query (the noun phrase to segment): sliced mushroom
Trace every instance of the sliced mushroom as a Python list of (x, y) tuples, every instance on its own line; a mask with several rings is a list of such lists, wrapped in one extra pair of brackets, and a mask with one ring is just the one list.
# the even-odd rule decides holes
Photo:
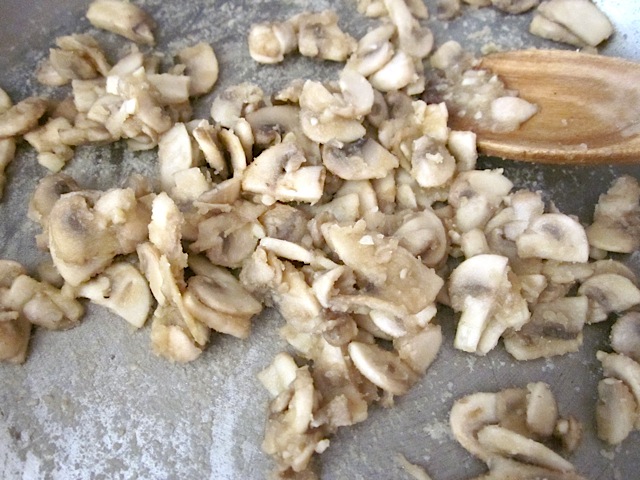
[(549, 0), (541, 3), (536, 11), (548, 19), (559, 24), (567, 29), (581, 39), (588, 45), (595, 47), (612, 35), (613, 31), (613, 27), (607, 17), (590, 0)]
[(637, 249), (640, 245), (640, 186), (634, 177), (622, 176), (616, 180), (605, 194), (601, 195), (594, 211), (594, 221), (586, 230), (590, 245), (608, 251), (622, 253), (629, 253)]
[(514, 14), (520, 14), (532, 9), (540, 4), (540, 0), (491, 0), (491, 4), (495, 7), (507, 13)]
[(95, 0), (90, 4), (86, 14), (87, 18), (93, 26), (118, 34), (135, 42), (150, 45), (155, 43), (153, 32), (155, 24), (151, 17), (144, 11), (135, 5), (128, 2), (117, 0)]
[(542, 437), (550, 437), (554, 432), (558, 418), (558, 407), (554, 396), (548, 384), (541, 382), (527, 384), (528, 393), (527, 398), (526, 423), (531, 432)]
[(411, 333), (400, 337), (394, 340), (394, 347), (397, 351), (400, 359), (416, 372), (420, 374), (424, 374), (435, 359), (437, 355), (443, 340), (443, 336), (439, 325), (429, 325), (421, 331), (417, 333)]
[(290, 19), (294, 26), (297, 32), (299, 52), (304, 56), (317, 57), (323, 59), (341, 62), (346, 60), (355, 49), (356, 45), (356, 41), (349, 35), (341, 30), (337, 23), (339, 18), (336, 13), (332, 11), (326, 10), (319, 13), (302, 13)]
[(37, 125), (39, 120), (46, 112), (48, 105), (48, 101), (40, 97), (30, 97), (21, 101), (4, 112), (0, 113), (0, 139), (22, 134), (28, 131)]
[(628, 386), (621, 380), (614, 378), (605, 378), (598, 383), (598, 402), (596, 408), (596, 420), (597, 434), (600, 439), (611, 445), (617, 445), (623, 442), (633, 430), (638, 418), (638, 404)]
[(24, 317), (15, 312), (8, 312), (0, 309), (0, 361), (5, 361), (17, 364), (23, 363), (26, 359), (31, 330), (31, 323)]
[(585, 41), (560, 24), (555, 22), (540, 14), (536, 13), (533, 17), (529, 26), (529, 32), (540, 37), (554, 41), (568, 44), (580, 48), (586, 47)]
[(618, 274), (608, 273), (603, 273), (591, 277), (587, 280), (579, 287), (578, 292), (583, 295), (589, 298), (589, 310), (588, 323), (594, 323), (606, 320), (609, 314), (613, 312), (621, 312), (630, 308), (640, 303), (640, 291), (631, 280)]
[(152, 296), (147, 282), (137, 268), (127, 262), (119, 262), (109, 266), (100, 275), (78, 287), (76, 295), (89, 299), (94, 303), (105, 307), (121, 317), (136, 328), (141, 328), (149, 317), (151, 312)]
[(15, 155), (16, 147), (15, 139), (11, 138), (0, 139), (0, 200), (3, 194), (6, 181), (5, 171), (10, 162), (14, 159)]
[[(620, 380), (626, 385), (633, 395), (637, 406), (640, 406), (640, 364), (622, 354), (612, 353), (607, 353), (599, 350), (596, 354), (597, 359), (601, 362), (605, 377), (609, 377)], [(640, 427), (640, 417), (636, 413), (635, 428)]]
[(347, 66), (368, 77), (382, 68), (392, 57), (394, 53), (394, 48), (390, 40), (396, 30), (394, 25), (390, 24), (383, 24), (364, 35), (358, 42), (357, 48), (347, 62)]
[(537, 358), (548, 358), (552, 356), (578, 351), (583, 341), (582, 331), (587, 319), (588, 307), (588, 300), (584, 295), (575, 297), (564, 297), (552, 301), (537, 303), (533, 308), (530, 321), (517, 332), (509, 332), (504, 339), (505, 349), (518, 360), (529, 360)]
[(413, 59), (402, 50), (396, 52), (388, 62), (369, 77), (369, 81), (373, 87), (382, 92), (389, 92), (402, 89), (418, 79)]
[(399, 163), (397, 158), (373, 139), (368, 138), (365, 140), (357, 141), (339, 148), (330, 144), (322, 145), (322, 153), (323, 163), (330, 172), (346, 180), (360, 180), (385, 177), (393, 169), (398, 167)]
[(470, 352), (476, 351), (484, 330), (492, 317), (497, 305), (502, 286), (507, 282), (508, 258), (496, 255), (485, 254), (475, 256), (462, 262), (451, 274), (449, 280), (449, 294), (454, 310), (462, 312), (457, 328), (454, 345), (458, 349)]
[(572, 464), (552, 450), (542, 444), (517, 433), (496, 425), (487, 425), (478, 431), (477, 436), (479, 444), (489, 452), (496, 455), (516, 458), (525, 463), (531, 464), (555, 471), (565, 472), (575, 470)]
[(411, 56), (420, 59), (427, 57), (433, 47), (434, 39), (433, 35), (429, 28), (421, 26), (417, 19), (413, 15), (404, 0), (384, 0), (384, 3), (392, 22), (396, 27), (398, 33), (400, 49)]
[(428, 136), (423, 136), (413, 141), (412, 145), (411, 166), (411, 173), (421, 187), (426, 188), (440, 187), (448, 183), (454, 175), (456, 163), (454, 158), (444, 146), (439, 146)]
[(417, 374), (403, 361), (396, 355), (377, 346), (354, 341), (349, 344), (348, 348), (349, 354), (354, 364), (363, 376), (379, 387), (395, 395), (404, 395), (418, 379)]
[(248, 38), (249, 53), (254, 60), (260, 63), (271, 64), (280, 62), (284, 60), (284, 56), (297, 48), (298, 42), (294, 26), (289, 22), (271, 22), (267, 23), (252, 24)]
[[(564, 471), (562, 472), (534, 465), (530, 465), (513, 459), (500, 457), (496, 457), (491, 459), (488, 463), (490, 470), (488, 474), (472, 479), (475, 480), (512, 480), (517, 478), (519, 480), (538, 480), (542, 479), (549, 480), (586, 480), (586, 478), (573, 471)], [(473, 0), (466, 0), (465, 1), (470, 2)]]
[(181, 315), (173, 304), (166, 304), (158, 307), (154, 313), (151, 329), (151, 337), (152, 347), (155, 353), (173, 361), (184, 363), (190, 362), (196, 360), (202, 352), (202, 348), (195, 343), (187, 327), (180, 322)]
[(233, 128), (238, 119), (248, 113), (255, 110), (262, 104), (264, 95), (263, 91), (258, 86), (248, 83), (243, 83), (225, 89), (222, 93), (215, 98), (211, 106), (211, 116), (214, 121), (227, 128)]
[(403, 216), (401, 225), (393, 234), (394, 237), (399, 239), (399, 244), (421, 259), (424, 264), (430, 267), (436, 267), (445, 259), (448, 247), (448, 240), (443, 223), (433, 210), (429, 209), (425, 209), (419, 212), (411, 212)]
[(314, 203), (322, 197), (325, 177), (324, 167), (318, 166), (304, 166), (306, 160), (302, 153), (294, 143), (285, 142), (271, 147), (263, 152), (247, 167), (242, 182), (242, 186), (245, 191), (262, 195), (262, 201), (266, 204), (273, 204), (275, 200), (286, 201), (296, 201)]
[(219, 72), (219, 68), (217, 58), (213, 49), (209, 44), (201, 42), (193, 46), (185, 48), (179, 51), (177, 58), (179, 62), (185, 65), (185, 73), (190, 77), (189, 88), (189, 96), (200, 96), (209, 93), (217, 81)]
[(162, 189), (170, 194), (174, 195), (176, 185), (175, 176), (178, 172), (187, 170), (197, 165), (190, 136), (184, 124), (180, 123), (176, 123), (173, 127), (162, 135), (158, 143), (158, 157), (160, 169), (160, 177)]
[(539, 258), (570, 262), (587, 262), (589, 257), (589, 247), (585, 231), (580, 223), (567, 215), (556, 213), (547, 213), (533, 219), (526, 230), (515, 240), (520, 258)]
[(629, 312), (617, 319), (611, 329), (610, 340), (611, 346), (615, 352), (623, 354), (639, 363), (640, 363), (640, 313), (636, 312)]

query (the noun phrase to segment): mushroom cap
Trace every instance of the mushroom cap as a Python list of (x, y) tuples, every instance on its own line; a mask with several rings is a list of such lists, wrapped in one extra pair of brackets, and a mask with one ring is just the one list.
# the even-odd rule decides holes
[(584, 228), (578, 221), (566, 215), (558, 213), (547, 213), (533, 219), (526, 230), (516, 239), (518, 254), (521, 258), (539, 258), (570, 262), (577, 262), (584, 263), (588, 261), (589, 255), (589, 246)]

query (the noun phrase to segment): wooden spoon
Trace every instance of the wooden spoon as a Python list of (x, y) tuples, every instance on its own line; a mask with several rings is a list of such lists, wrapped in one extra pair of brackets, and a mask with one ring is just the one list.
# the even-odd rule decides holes
[(517, 160), (548, 163), (584, 164), (640, 163), (640, 64), (617, 58), (560, 50), (523, 50), (492, 54), (483, 58), (479, 68), (488, 69), (499, 75), (507, 88), (517, 90), (521, 97), (538, 106), (538, 113), (514, 131), (499, 133), (480, 130), (473, 120), (452, 115), (449, 122), (453, 129), (471, 129), (478, 134), (478, 149), (482, 154)]

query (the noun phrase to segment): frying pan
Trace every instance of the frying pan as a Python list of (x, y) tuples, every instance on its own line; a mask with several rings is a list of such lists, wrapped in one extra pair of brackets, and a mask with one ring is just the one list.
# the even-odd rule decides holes
[[(148, 328), (132, 331), (123, 320), (90, 305), (85, 319), (80, 326), (65, 332), (34, 331), (28, 360), (23, 366), (0, 365), (0, 478), (7, 479), (192, 479), (262, 479), (274, 465), (260, 449), (269, 397), (255, 377), (285, 345), (277, 333), (282, 319), (271, 309), (255, 319), (253, 333), (246, 342), (216, 334), (206, 352), (195, 362), (185, 365), (170, 363), (151, 354)], [(516, 362), (500, 347), (483, 358), (452, 350), (455, 321), (445, 310), (439, 318), (445, 334), (445, 343), (426, 377), (390, 409), (373, 406), (366, 422), (338, 431), (320, 462), (322, 479), (409, 479), (394, 459), (397, 453), (424, 467), (435, 480), (468, 478), (484, 471), (484, 466), (461, 448), (449, 434), (448, 413), (455, 398), (477, 391), (494, 391), (535, 381), (548, 381), (556, 395), (562, 415), (575, 415), (584, 424), (584, 441), (570, 458), (579, 472), (591, 479), (637, 478), (640, 433), (633, 433), (620, 447), (610, 448), (595, 438), (594, 426), (596, 386), (601, 374), (594, 351), (607, 348), (608, 323), (588, 326), (581, 352), (547, 360)], [(357, 14), (352, 0), (306, 2), (299, 0), (194, 0), (179, 2), (148, 0), (139, 3), (157, 20), (158, 50), (170, 54), (199, 40), (213, 44), (222, 69), (214, 94), (243, 80), (256, 83), (269, 93), (295, 78), (331, 79), (340, 67), (293, 56), (278, 67), (258, 65), (248, 56), (245, 37), (252, 22), (281, 18), (306, 10), (337, 9), (342, 28), (359, 38), (373, 22)], [(55, 96), (60, 95), (35, 83), (33, 71), (45, 55), (58, 35), (89, 31), (108, 46), (110, 56), (118, 55), (125, 42), (91, 28), (84, 16), (88, 0), (3, 0), (0, 4), (0, 85), (16, 101), (34, 92)], [(562, 167), (525, 164), (481, 158), (480, 167), (501, 167), (517, 187), (539, 190), (565, 212), (589, 221), (597, 198), (617, 175), (627, 173), (640, 177), (638, 167)], [(46, 256), (37, 250), (34, 237), (40, 230), (26, 218), (27, 201), (38, 179), (47, 173), (36, 163), (34, 151), (21, 145), (19, 155), (8, 170), (9, 181), (0, 208), (0, 257), (18, 260), (32, 270)], [(465, 9), (463, 16), (447, 23), (430, 20), (438, 44), (454, 38), (476, 53), (489, 44), (502, 48), (558, 45), (536, 39), (526, 32), (530, 15), (508, 16), (491, 9)], [(80, 148), (67, 169), (86, 188), (109, 188), (134, 171), (153, 175), (153, 153), (132, 154), (119, 146)], [(628, 0), (597, 0), (598, 4), (616, 26), (616, 32), (602, 52), (640, 60), (640, 3)], [(200, 100), (195, 113), (206, 116), (211, 97)], [(640, 273), (640, 258), (635, 254), (622, 259)], [(436, 1), (426, 0), (433, 13)]]

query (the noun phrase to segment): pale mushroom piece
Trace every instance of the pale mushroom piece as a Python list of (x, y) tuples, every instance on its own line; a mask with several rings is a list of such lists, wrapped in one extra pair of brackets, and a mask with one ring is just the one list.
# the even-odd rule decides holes
[(6, 138), (0, 140), (0, 201), (3, 194), (6, 181), (5, 171), (10, 162), (15, 158), (16, 144), (14, 138)]
[(348, 350), (350, 356), (355, 366), (363, 376), (376, 385), (394, 395), (403, 395), (415, 384), (418, 379), (418, 375), (398, 356), (377, 346), (354, 341), (349, 343)]
[(611, 328), (610, 339), (611, 346), (614, 351), (618, 353), (623, 354), (632, 359), (640, 363), (640, 312), (629, 312), (617, 319)]
[(558, 213), (546, 213), (533, 219), (526, 230), (516, 239), (518, 254), (521, 258), (539, 258), (570, 262), (584, 263), (588, 261), (589, 253), (589, 247), (586, 234), (583, 226), (570, 216)]
[(428, 208), (418, 212), (412, 212), (403, 216), (402, 223), (399, 227), (393, 234), (394, 237), (399, 239), (399, 244), (405, 248), (414, 255), (420, 258), (423, 263), (429, 267), (435, 267), (441, 264), (446, 258), (449, 244), (449, 241), (442, 221), (435, 213), (432, 209)]
[(341, 30), (337, 23), (339, 18), (334, 11), (326, 10), (319, 13), (303, 13), (293, 17), (288, 21), (292, 22), (297, 32), (298, 44), (298, 51), (305, 56), (340, 62), (344, 62), (356, 48), (356, 40)]
[(19, 312), (31, 323), (52, 330), (67, 329), (76, 326), (84, 313), (84, 308), (76, 299), (67, 292), (56, 288), (44, 282), (40, 282), (26, 275), (21, 275), (12, 282), (11, 286), (5, 294), (4, 302), (13, 310)]
[(496, 308), (501, 287), (507, 282), (508, 261), (506, 257), (490, 254), (484, 254), (469, 258), (456, 267), (450, 276), (448, 289), (453, 309), (462, 313), (458, 323), (454, 344), (455, 348), (469, 352), (476, 352), (482, 335)]
[(529, 32), (534, 35), (547, 39), (575, 46), (581, 48), (586, 46), (586, 42), (563, 26), (551, 20), (540, 14), (535, 14), (533, 17), (529, 26)]
[(424, 188), (430, 188), (444, 186), (453, 178), (456, 166), (455, 158), (449, 152), (445, 147), (437, 145), (430, 137), (425, 135), (413, 141), (411, 159), (411, 174), (416, 180), (419, 185)]
[(608, 38), (613, 34), (613, 27), (610, 21), (599, 9), (596, 5), (589, 0), (548, 0), (541, 3), (536, 11), (548, 19), (561, 25), (580, 38), (588, 45), (595, 47)]
[(254, 60), (260, 63), (271, 64), (278, 63), (284, 60), (284, 56), (297, 48), (298, 44), (296, 33), (293, 25), (289, 22), (272, 22), (253, 24), (250, 29), (248, 39), (249, 53)]
[(29, 203), (28, 214), (29, 219), (39, 223), (44, 228), (47, 223), (47, 219), (51, 210), (61, 195), (79, 190), (80, 188), (76, 181), (69, 175), (61, 173), (46, 176), (41, 179), (32, 195)]
[(638, 405), (632, 393), (626, 384), (621, 380), (613, 378), (605, 378), (598, 383), (598, 402), (596, 406), (596, 425), (598, 438), (606, 442), (611, 445), (617, 445), (623, 442), (633, 430), (638, 418)]
[(228, 128), (233, 128), (238, 119), (253, 111), (257, 110), (263, 103), (264, 95), (262, 89), (255, 85), (250, 83), (243, 83), (227, 88), (213, 100), (211, 107), (210, 113), (213, 120), (222, 126)]
[(291, 355), (285, 352), (281, 352), (276, 355), (270, 365), (258, 373), (257, 377), (273, 398), (284, 392), (295, 379), (298, 367)]
[(185, 65), (185, 73), (191, 79), (189, 83), (189, 96), (191, 97), (204, 95), (210, 92), (217, 81), (219, 73), (219, 65), (213, 48), (208, 44), (203, 41), (193, 46), (181, 49), (177, 54), (177, 58), (180, 63)]
[(273, 204), (276, 200), (285, 201), (298, 201), (314, 204), (322, 198), (325, 176), (324, 166), (305, 166), (306, 158), (294, 143), (285, 142), (269, 148), (256, 157), (248, 166), (244, 173), (242, 184), (243, 190), (261, 195), (262, 202), (266, 204)]
[(322, 233), (329, 246), (343, 262), (353, 270), (359, 278), (365, 279), (368, 284), (366, 295), (379, 299), (379, 309), (395, 315), (415, 314), (422, 311), (434, 301), (444, 282), (434, 271), (426, 266), (403, 247), (397, 245), (397, 240), (387, 238), (379, 234), (372, 234), (366, 231), (365, 221), (359, 221), (353, 226), (342, 226), (335, 224), (322, 224)]
[(518, 331), (508, 333), (504, 339), (504, 344), (507, 351), (518, 360), (529, 360), (537, 358), (548, 358), (554, 356), (578, 351), (583, 341), (582, 331), (587, 319), (588, 309), (588, 299), (582, 295), (575, 297), (565, 297), (546, 302), (540, 302), (533, 306), (530, 321)]
[(586, 230), (590, 245), (603, 250), (621, 253), (630, 253), (637, 249), (640, 245), (640, 187), (637, 180), (630, 176), (623, 176), (614, 181), (606, 193), (600, 196), (594, 212), (594, 221)]
[(223, 146), (224, 146), (229, 157), (229, 163), (234, 176), (238, 177), (242, 177), (244, 172), (247, 167), (247, 161), (248, 161), (245, 149), (239, 137), (233, 131), (223, 128), (218, 131), (219, 138)]
[(395, 458), (398, 463), (399, 463), (403, 470), (416, 480), (432, 480), (432, 479), (423, 468), (415, 464), (410, 463), (402, 454), (398, 454)]
[(491, 0), (491, 5), (497, 8), (502, 11), (512, 14), (518, 14), (523, 13), (536, 7), (540, 2), (540, 0)]
[(577, 292), (589, 298), (589, 313), (587, 323), (596, 323), (606, 320), (609, 314), (613, 312), (621, 312), (640, 304), (640, 291), (632, 281), (627, 278), (617, 274), (609, 273), (605, 273), (592, 276), (581, 284)]
[(330, 144), (322, 145), (322, 157), (324, 166), (332, 173), (345, 180), (361, 180), (386, 177), (391, 171), (399, 166), (399, 161), (395, 156), (373, 139), (367, 138), (340, 147)]
[(31, 331), (31, 324), (27, 319), (15, 312), (6, 312), (3, 308), (0, 312), (0, 361), (5, 361), (10, 363), (19, 364), (24, 363), (26, 360)]
[(433, 47), (434, 39), (432, 32), (428, 27), (423, 27), (414, 16), (404, 0), (384, 0), (389, 16), (392, 22), (396, 27), (398, 34), (399, 46), (402, 51), (411, 56), (420, 59), (427, 57)]
[[(637, 406), (640, 406), (640, 364), (632, 359), (622, 354), (612, 353), (607, 353), (599, 350), (596, 354), (596, 358), (601, 362), (604, 376), (620, 380), (626, 385), (633, 395)], [(636, 414), (635, 428), (640, 428), (640, 415)]]
[(400, 359), (402, 360), (417, 373), (424, 374), (436, 358), (443, 341), (443, 337), (440, 325), (427, 325), (423, 330), (416, 333), (410, 333), (404, 336), (394, 339), (393, 343)]
[(10, 109), (13, 105), (13, 103), (11, 99), (7, 93), (1, 88), (0, 89), (0, 115)]
[(128, 2), (116, 0), (96, 0), (89, 5), (86, 16), (90, 23), (97, 28), (103, 29), (122, 36), (135, 42), (150, 45), (154, 45), (153, 29), (155, 28), (155, 23), (149, 15), (143, 10), (135, 5)]
[(151, 86), (155, 89), (156, 96), (156, 100), (163, 105), (182, 104), (189, 101), (190, 91), (191, 77), (184, 75), (180, 75), (165, 73), (159, 74), (147, 74), (146, 79)]
[(207, 163), (213, 170), (215, 174), (226, 175), (227, 171), (227, 166), (223, 150), (218, 137), (219, 130), (214, 127), (204, 120), (201, 120), (193, 129), (191, 133)]
[(390, 40), (396, 31), (394, 24), (385, 23), (366, 33), (358, 42), (357, 48), (347, 62), (347, 67), (355, 70), (361, 74), (367, 77), (371, 75), (383, 67), (392, 57), (395, 50)]
[(381, 17), (387, 15), (387, 11), (383, 0), (357, 0), (357, 8), (358, 12), (368, 17)]
[(195, 201), (203, 194), (210, 190), (212, 186), (211, 176), (205, 171), (197, 167), (193, 167), (186, 170), (182, 170), (175, 173), (173, 177), (176, 186), (172, 190), (172, 194), (176, 201), (181, 202), (191, 202)]
[(513, 459), (501, 457), (494, 457), (487, 463), (490, 470), (486, 475), (482, 475), (473, 479), (474, 480), (538, 480), (542, 479), (547, 480), (586, 480), (586, 478), (573, 471), (558, 471), (534, 465), (527, 464)]
[(300, 117), (302, 130), (308, 138), (318, 143), (323, 144), (331, 142), (349, 143), (354, 142), (364, 137), (366, 130), (360, 121), (353, 119), (348, 119), (337, 117), (321, 119), (315, 113), (308, 111), (302, 111)]
[(460, 237), (460, 248), (461, 248), (465, 258), (470, 258), (477, 255), (490, 253), (491, 250), (488, 244), (487, 239), (483, 231), (476, 228), (463, 233)]
[(455, 159), (457, 170), (461, 172), (464, 171), (474, 170), (478, 156), (476, 145), (476, 133), (469, 131), (457, 131), (453, 130), (449, 132), (447, 142), (447, 147)]
[(308, 249), (291, 241), (268, 237), (264, 237), (259, 240), (259, 245), (266, 250), (272, 252), (279, 257), (298, 262), (301, 262), (307, 264), (314, 262), (314, 253)]
[(407, 86), (416, 80), (418, 75), (415, 69), (415, 64), (410, 56), (399, 49), (393, 56), (383, 67), (379, 69), (368, 78), (373, 87), (382, 92), (389, 92), (399, 90)]
[(573, 453), (577, 449), (581, 442), (584, 434), (584, 429), (581, 422), (572, 415), (570, 415), (566, 418), (560, 418), (557, 423), (553, 436), (561, 441), (563, 450), (568, 453)]
[(492, 130), (496, 132), (511, 131), (518, 129), (520, 125), (528, 120), (537, 113), (538, 107), (522, 98), (513, 96), (503, 96), (495, 99), (491, 102), (489, 112), (493, 123)]
[(487, 425), (478, 431), (477, 436), (479, 444), (490, 452), (499, 456), (504, 456), (516, 458), (522, 462), (531, 464), (555, 471), (572, 471), (575, 469), (572, 464), (549, 448), (538, 442), (528, 438), (522, 435), (497, 425)]
[(91, 302), (105, 307), (124, 319), (135, 328), (141, 328), (149, 317), (151, 312), (152, 296), (147, 281), (136, 267), (129, 263), (119, 262), (108, 266), (101, 274), (78, 287), (76, 291), (78, 296), (88, 298)]
[(151, 326), (151, 334), (150, 336), (153, 350), (156, 354), (180, 363), (187, 363), (195, 360), (201, 355), (202, 350), (199, 346), (195, 344), (186, 327), (170, 323), (172, 318), (179, 314), (175, 311), (173, 306), (169, 305), (161, 305), (156, 309)]
[(0, 139), (22, 134), (37, 126), (39, 120), (46, 112), (48, 105), (48, 101), (40, 97), (30, 97), (19, 102), (0, 114)]
[(503, 201), (504, 197), (510, 192), (513, 186), (512, 182), (505, 177), (500, 170), (473, 170), (459, 173), (451, 185), (449, 192), (449, 202), (455, 209), (455, 225), (457, 230), (464, 232), (476, 228), (482, 228), (491, 217)]
[(550, 389), (549, 385), (543, 382), (537, 382), (526, 385), (528, 390), (527, 399), (526, 422), (528, 428), (535, 434), (544, 437), (549, 437), (553, 434), (558, 418), (558, 407), (554, 396)]
[(151, 210), (151, 221), (148, 226), (148, 236), (149, 240), (167, 259), (171, 265), (171, 269), (175, 278), (179, 279), (187, 265), (187, 256), (183, 251), (181, 242), (182, 234), (181, 230), (185, 219), (175, 203), (166, 193), (162, 192), (153, 199)]
[(278, 202), (268, 209), (260, 216), (259, 220), (265, 231), (266, 236), (283, 240), (287, 240), (302, 245), (308, 233), (306, 224), (309, 220), (307, 213), (296, 207)]

